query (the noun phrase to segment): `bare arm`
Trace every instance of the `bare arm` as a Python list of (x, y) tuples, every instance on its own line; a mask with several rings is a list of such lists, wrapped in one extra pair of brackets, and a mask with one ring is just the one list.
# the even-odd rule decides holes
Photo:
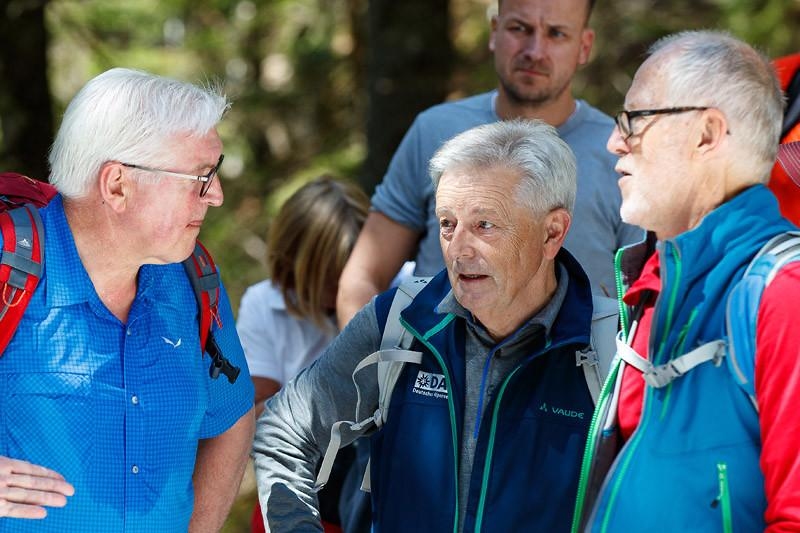
[(392, 220), (379, 212), (371, 211), (368, 216), (354, 248), (340, 278), (337, 299), (337, 317), (340, 329), (343, 329), (356, 313), (375, 295), (387, 289), (405, 261), (410, 259), (420, 235), (413, 230)]
[(257, 377), (253, 376), (252, 378), (255, 390), (255, 416), (256, 420), (260, 416), (264, 409), (264, 402), (278, 392), (281, 388), (281, 384), (273, 379), (262, 377)]
[(67, 502), (66, 497), (74, 495), (74, 488), (61, 475), (54, 471), (28, 462), (0, 456), (0, 518), (7, 517), (38, 519), (45, 518), (47, 514), (45, 506), (54, 507), (64, 507)]
[(252, 408), (226, 431), (218, 436), (199, 441), (193, 480), (195, 495), (194, 507), (189, 528), (190, 533), (209, 532), (218, 532), (222, 526), (238, 491), (246, 466), (254, 432), (254, 417)]

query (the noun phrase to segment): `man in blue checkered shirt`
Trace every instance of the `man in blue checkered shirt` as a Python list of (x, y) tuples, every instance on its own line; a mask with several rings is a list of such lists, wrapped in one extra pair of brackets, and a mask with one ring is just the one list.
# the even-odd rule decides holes
[(236, 494), (245, 467), (253, 433), (253, 392), (225, 289), (221, 289), (219, 313), (223, 327), (214, 331), (226, 359), (243, 370), (235, 383), (209, 377), (209, 356), (201, 357), (197, 299), (180, 262), (190, 256), (208, 208), (223, 204), (223, 192), (216, 174), (222, 161), (222, 144), (215, 128), (230, 103), (218, 91), (127, 69), (112, 69), (91, 80), (69, 104), (50, 155), (50, 181), (61, 193), (41, 211), (45, 240), (45, 270), (14, 337), (0, 359), (0, 518), (0, 531), (105, 531), (148, 532), (219, 530)]

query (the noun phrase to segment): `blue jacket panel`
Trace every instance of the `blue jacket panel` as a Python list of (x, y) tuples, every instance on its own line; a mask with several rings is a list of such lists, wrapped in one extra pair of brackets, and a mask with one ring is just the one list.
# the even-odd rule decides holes
[[(476, 445), (468, 502), (458, 502), (458, 478), (465, 393), (465, 319), (451, 314), (440, 314), (434, 309), (451, 289), (445, 271), (437, 275), (400, 316), (402, 324), (416, 337), (411, 349), (424, 352), (421, 365), (406, 364), (394, 390), (387, 424), (371, 438), (372, 485), (374, 532), (408, 531), (412, 524), (415, 531), (455, 531), (460, 508), (466, 506), (464, 531), (565, 531), (569, 529), (581, 458), (593, 406), (582, 369), (576, 365), (575, 350), (588, 344), (592, 310), (590, 289), (586, 277), (568, 253), (564, 252), (558, 258), (569, 272), (568, 292), (550, 333), (532, 342), (529, 353), (504, 380), (484, 408)], [(384, 322), (394, 293), (386, 293), (375, 303), (380, 322)]]
[[(738, 386), (726, 365), (715, 366), (707, 361), (660, 390), (646, 386), (642, 417), (636, 431), (624, 446), (605, 482), (591, 520), (591, 530), (600, 532), (637, 531), (760, 531), (764, 529), (763, 514), (766, 507), (762, 475), (759, 467), (760, 443), (758, 415), (745, 392)], [(780, 216), (775, 199), (765, 187), (755, 185), (706, 216), (697, 228), (659, 244), (662, 290), (656, 303), (649, 343), (654, 364), (662, 364), (708, 342), (725, 336), (725, 303), (730, 290), (759, 249), (774, 235), (792, 229), (792, 225)]]

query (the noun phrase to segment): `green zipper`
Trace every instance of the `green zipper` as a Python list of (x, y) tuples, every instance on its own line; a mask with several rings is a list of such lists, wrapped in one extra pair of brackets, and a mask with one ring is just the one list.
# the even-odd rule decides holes
[(733, 533), (731, 506), (728, 480), (727, 467), (727, 463), (717, 463), (717, 469), (719, 488), (719, 493), (717, 497), (712, 503), (712, 507), (715, 507), (721, 503), (721, 508), (723, 528), (724, 533)]
[(496, 433), (497, 417), (502, 397), (507, 386), (511, 379), (522, 366), (518, 366), (507, 376), (499, 390), (495, 403), (492, 416), (492, 421), (488, 448), (484, 463), (484, 469), (482, 479), (481, 495), (480, 496), (474, 531), (479, 533), (482, 523), (484, 510), (491, 460), (493, 455), (494, 443)]
[[(597, 431), (598, 418), (603, 411), (610, 395), (621, 364), (617, 358), (603, 386), (592, 416), (581, 465), (578, 488), (571, 529), (571, 533), (577, 533), (584, 509), (588, 481), (598, 436)], [(630, 327), (627, 307), (623, 303), (624, 289), (621, 264), (625, 248), (621, 248), (616, 251), (614, 259), (617, 300), (621, 325), (623, 334), (623, 341), (627, 340), (627, 336)]]
[(624, 337), (625, 341), (630, 327), (627, 306), (623, 303), (624, 289), (621, 268), (622, 258), (625, 248), (617, 249), (614, 260), (617, 297), (617, 302), (619, 310), (619, 314)]
[[(684, 353), (687, 334), (697, 316), (699, 310), (696, 306), (692, 311), (686, 324), (681, 329), (676, 343), (676, 347), (673, 351), (672, 358), (680, 355)], [(660, 420), (664, 420), (670, 403), (673, 384), (673, 382), (670, 382), (667, 388), (660, 415)]]
[[(652, 388), (646, 387), (644, 393), (644, 403), (643, 410), (638, 427), (625, 448), (630, 448), (622, 459), (618, 473), (614, 477), (613, 483), (604, 515), (604, 519), (601, 526), (602, 533), (607, 531), (611, 515), (610, 511), (614, 505), (621, 489), (622, 480), (625, 476), (636, 450), (649, 423), (651, 404), (648, 399), (653, 393)], [(677, 294), (678, 284), (676, 281), (673, 286), (668, 302), (665, 332), (670, 331)], [(681, 263), (674, 244), (670, 250), (676, 263), (676, 274), (673, 279), (680, 279)], [(651, 354), (654, 365), (658, 353), (662, 352), (666, 343), (666, 334), (662, 338), (658, 352)], [(667, 266), (664, 261), (660, 261), (662, 272), (662, 287), (664, 286), (663, 281), (668, 277)], [(655, 305), (652, 327), (657, 324), (657, 316), (658, 302), (661, 298), (661, 294)]]
[(455, 314), (448, 314), (445, 318), (423, 335), (421, 335), (400, 316), (400, 322), (408, 331), (428, 348), (437, 360), (445, 376), (446, 382), (448, 385), (448, 394), (447, 396), (450, 420), (452, 443), (454, 458), (454, 491), (455, 501), (454, 514), (453, 533), (458, 533), (459, 503), (458, 470), (458, 436), (456, 433), (456, 416), (454, 402), (452, 396), (452, 381), (447, 367), (442, 357), (436, 349), (429, 341), (431, 337), (440, 331), (445, 327), (455, 318)]
[(593, 458), (598, 436), (597, 427), (599, 420), (600, 413), (605, 411), (605, 406), (608, 401), (612, 390), (617, 378), (617, 375), (621, 365), (621, 359), (616, 359), (612, 368), (603, 386), (591, 420), (587, 439), (582, 460), (576, 501), (571, 530), (572, 533), (577, 533), (584, 510), (583, 507), (585, 502), (587, 486)]

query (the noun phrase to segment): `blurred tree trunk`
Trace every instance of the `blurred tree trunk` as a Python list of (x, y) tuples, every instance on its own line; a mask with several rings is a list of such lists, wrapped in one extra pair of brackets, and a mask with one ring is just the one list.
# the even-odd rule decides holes
[(53, 136), (53, 120), (47, 74), (47, 34), (45, 26), (44, 13), (47, 0), (0, 0), (0, 121), (2, 128), (2, 141), (0, 145), (0, 159), (5, 169), (24, 173), (38, 179), (46, 180), (48, 172), (47, 153)]
[(368, 98), (367, 121), (367, 154), (359, 182), (369, 192), (381, 181), (392, 155), (417, 113), (430, 106), (440, 102), (445, 98), (453, 59), (453, 50), (449, 29), (449, 0), (370, 0), (367, 15), (367, 80)]

